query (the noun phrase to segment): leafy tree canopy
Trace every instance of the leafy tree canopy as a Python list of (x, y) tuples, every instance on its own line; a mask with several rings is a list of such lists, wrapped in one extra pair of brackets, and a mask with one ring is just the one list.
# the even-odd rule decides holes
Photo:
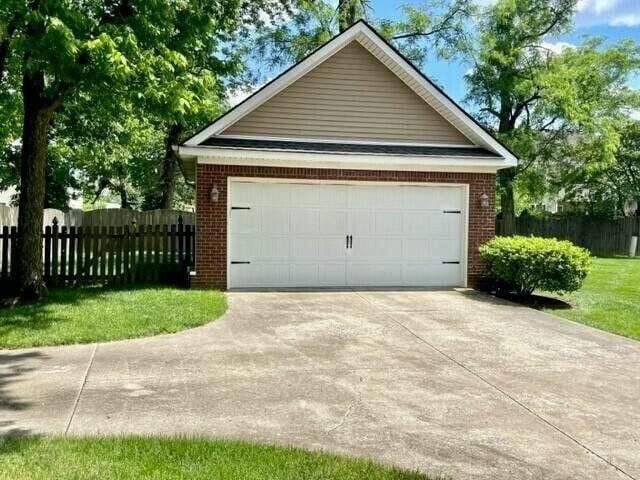
[(640, 49), (632, 40), (607, 45), (602, 38), (587, 38), (580, 45), (555, 52), (548, 47), (550, 37), (570, 31), (577, 0), (500, 0), (485, 12), (479, 26), (479, 40), (472, 57), (474, 68), (466, 79), (469, 87), (467, 100), (480, 112), (481, 119), (521, 157), (518, 168), (500, 171), (499, 178), (502, 215), (512, 227), (515, 214), (514, 186), (544, 190), (545, 173), (569, 153), (570, 145), (587, 144), (603, 166), (613, 161), (619, 139), (617, 127), (628, 110), (638, 105), (638, 94), (626, 86), (629, 75), (640, 67)]

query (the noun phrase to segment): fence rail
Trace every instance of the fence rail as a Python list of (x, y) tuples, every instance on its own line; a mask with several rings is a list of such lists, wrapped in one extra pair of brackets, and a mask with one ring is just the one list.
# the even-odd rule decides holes
[[(640, 233), (640, 217), (628, 217), (614, 220), (598, 219), (585, 217), (540, 218), (527, 216), (516, 218), (516, 234), (527, 236), (531, 235), (572, 241), (574, 243), (590, 250), (593, 254), (602, 256), (623, 255), (628, 255), (632, 236)], [(496, 230), (499, 235), (504, 233), (501, 220), (496, 221)], [(637, 250), (636, 255), (640, 254)]]
[[(122, 285), (132, 283), (184, 283), (187, 279), (187, 267), (194, 264), (195, 229), (193, 225), (183, 223), (181, 216), (176, 224), (150, 225), (101, 226), (60, 226), (55, 220), (51, 226), (46, 226), (43, 235), (43, 261), (45, 282), (50, 286), (89, 284)], [(6, 288), (11, 280), (16, 259), (18, 228), (2, 226), (0, 236), (0, 285)]]

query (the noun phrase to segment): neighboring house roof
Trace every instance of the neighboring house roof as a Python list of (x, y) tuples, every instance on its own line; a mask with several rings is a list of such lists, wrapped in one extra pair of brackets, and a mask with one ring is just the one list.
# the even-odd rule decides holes
[(256, 149), (276, 151), (295, 151), (342, 154), (378, 154), (422, 156), (443, 157), (443, 156), (485, 158), (494, 159), (500, 156), (481, 147), (460, 147), (389, 144), (351, 143), (284, 141), (280, 140), (249, 139), (214, 136), (205, 140), (201, 145), (223, 148), (248, 149)]
[[(468, 160), (464, 162), (451, 162), (454, 171), (457, 166), (469, 170), (473, 165), (471, 159), (491, 159), (475, 165), (486, 171), (517, 165), (517, 158), (510, 150), (485, 129), (364, 21), (359, 21), (296, 64), (206, 127), (186, 140), (177, 148), (182, 158), (225, 158), (228, 163), (240, 159), (246, 161), (275, 160), (269, 152), (280, 150), (291, 154), (299, 152), (300, 157), (285, 156), (289, 162), (312, 152), (359, 155), (390, 155), (388, 163), (407, 163), (405, 159), (392, 157), (412, 156), (416, 169), (422, 157), (438, 157), (422, 164), (423, 168), (437, 164), (443, 168), (447, 158)], [(341, 84), (347, 91), (366, 94), (361, 98), (354, 99), (340, 91)], [(345, 106), (330, 97), (332, 91), (343, 95)], [(253, 150), (252, 154), (228, 153), (233, 149)], [(322, 157), (339, 168), (337, 158)], [(349, 109), (357, 100), (358, 114)], [(429, 135), (422, 135), (423, 124), (425, 130), (431, 129)], [(328, 107), (323, 103), (328, 98), (333, 102)], [(342, 127), (352, 127), (350, 132), (345, 132)], [(295, 130), (295, 134), (287, 135), (288, 130)], [(364, 90), (371, 85), (371, 92)], [(388, 94), (389, 98), (378, 99)], [(371, 99), (370, 106), (365, 99)]]

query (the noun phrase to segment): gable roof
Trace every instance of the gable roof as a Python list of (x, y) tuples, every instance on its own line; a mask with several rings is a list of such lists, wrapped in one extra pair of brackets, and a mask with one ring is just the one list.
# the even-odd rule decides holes
[(265, 137), (269, 136), (284, 139), (317, 140), (334, 141), (340, 143), (348, 141), (451, 145), (473, 145), (473, 142), (412, 90), (408, 85), (357, 41), (353, 40), (320, 64), (221, 132), (219, 136)]
[(394, 47), (385, 40), (364, 20), (360, 20), (349, 28), (310, 54), (304, 59), (287, 70), (209, 125), (180, 144), (186, 147), (197, 147), (203, 145), (206, 140), (221, 133), (277, 94), (350, 43), (355, 40), (372, 54), (443, 117), (477, 145), (499, 155), (505, 159), (505, 166), (516, 165), (517, 156), (498, 140), (420, 71)]

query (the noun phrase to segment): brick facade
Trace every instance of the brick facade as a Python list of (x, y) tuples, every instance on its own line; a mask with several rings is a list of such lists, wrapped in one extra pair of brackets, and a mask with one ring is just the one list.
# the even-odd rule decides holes
[[(262, 177), (331, 180), (454, 183), (470, 185), (469, 214), (469, 224), (468, 279), (470, 287), (476, 285), (482, 273), (482, 267), (478, 253), (478, 246), (493, 236), (495, 231), (494, 207), (495, 175), (480, 173), (459, 173), (353, 170), (234, 166), (197, 164), (196, 221), (197, 225), (196, 246), (196, 276), (191, 279), (194, 287), (226, 289), (227, 211), (227, 177)], [(489, 207), (480, 207), (480, 197), (481, 193), (486, 193), (491, 201)], [(219, 200), (213, 204), (210, 198), (210, 192), (214, 184), (219, 192)]]

